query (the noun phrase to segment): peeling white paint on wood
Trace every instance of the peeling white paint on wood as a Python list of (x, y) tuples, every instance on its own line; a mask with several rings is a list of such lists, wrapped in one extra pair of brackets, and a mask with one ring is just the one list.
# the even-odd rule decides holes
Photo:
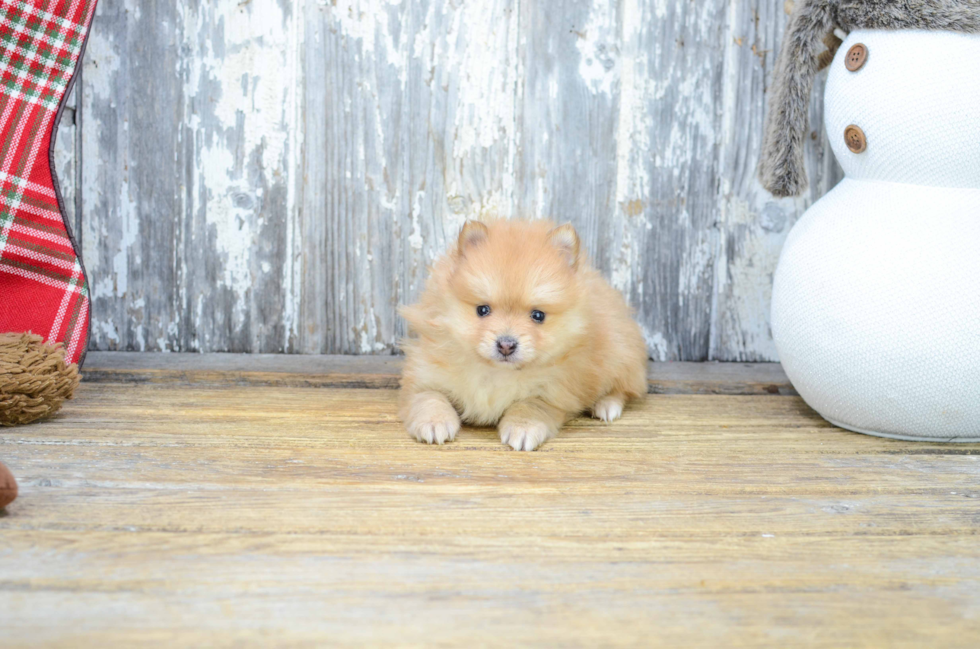
[[(546, 3), (523, 0), (261, 0), (177, 1), (100, 3), (84, 65), (75, 120), (62, 126), (57, 162), (69, 202), (81, 205), (81, 236), (94, 299), (92, 344), (95, 349), (333, 353), (391, 353), (404, 329), (395, 308), (414, 299), (422, 287), (426, 266), (444, 250), (466, 218), (488, 212), (573, 221), (596, 262), (635, 307), (654, 359), (773, 360), (775, 355), (768, 328), (769, 286), (782, 241), (805, 207), (840, 178), (822, 133), (818, 133), (809, 154), (813, 190), (805, 199), (774, 201), (754, 179), (768, 81), (786, 17), (782, 0), (558, 0)], [(819, 124), (820, 92), (814, 99), (814, 121)]]

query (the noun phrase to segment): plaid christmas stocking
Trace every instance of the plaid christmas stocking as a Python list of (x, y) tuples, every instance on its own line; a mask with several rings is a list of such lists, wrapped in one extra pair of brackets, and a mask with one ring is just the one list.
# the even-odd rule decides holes
[(48, 343), (64, 343), (66, 363), (80, 363), (87, 346), (90, 303), (88, 285), (53, 170), (53, 140), (66, 97), (73, 83), (97, 0), (0, 0), (0, 332), (31, 332), (45, 338)]

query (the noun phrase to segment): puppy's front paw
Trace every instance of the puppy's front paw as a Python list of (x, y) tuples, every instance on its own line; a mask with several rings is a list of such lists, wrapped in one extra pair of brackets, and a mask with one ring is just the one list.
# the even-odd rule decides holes
[(501, 422), (499, 429), (501, 441), (518, 451), (532, 451), (536, 449), (553, 435), (551, 428), (545, 422), (517, 420)]
[(418, 441), (433, 444), (443, 444), (448, 441), (453, 441), (460, 428), (460, 420), (457, 414), (453, 413), (442, 413), (438, 415), (421, 418), (407, 423), (406, 427), (411, 436)]
[(624, 400), (621, 396), (615, 395), (608, 395), (599, 399), (593, 407), (593, 416), (596, 418), (606, 422), (610, 422), (616, 420), (622, 415), (624, 404)]

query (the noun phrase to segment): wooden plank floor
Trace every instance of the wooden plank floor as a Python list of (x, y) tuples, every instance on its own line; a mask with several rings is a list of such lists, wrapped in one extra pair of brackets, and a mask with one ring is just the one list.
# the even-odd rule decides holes
[[(276, 386), (235, 378), (227, 385), (214, 370), (194, 380), (185, 375), (122, 383), (107, 369), (102, 382), (86, 382), (56, 420), (0, 432), (0, 457), (21, 481), (21, 496), (0, 519), (0, 646), (348, 645), (781, 646), (977, 646), (980, 631), (980, 445), (915, 444), (863, 436), (831, 428), (794, 396), (753, 394), (752, 381), (741, 381), (747, 394), (651, 394), (612, 426), (580, 418), (537, 453), (514, 453), (499, 444), (492, 429), (464, 429), (454, 444), (433, 448), (412, 442), (396, 422), (394, 389)], [(738, 373), (729, 372), (716, 385), (739, 385)]]

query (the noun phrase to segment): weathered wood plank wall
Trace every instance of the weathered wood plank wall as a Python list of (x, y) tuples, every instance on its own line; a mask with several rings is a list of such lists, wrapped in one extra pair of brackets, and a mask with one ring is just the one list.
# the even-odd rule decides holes
[[(59, 141), (59, 167), (78, 220), (94, 298), (93, 349), (334, 353), (389, 353), (404, 330), (395, 307), (412, 300), (422, 286), (426, 265), (445, 248), (466, 218), (484, 211), (573, 221), (597, 263), (635, 306), (654, 359), (774, 360), (767, 319), (770, 279), (787, 232), (806, 206), (836, 182), (840, 173), (818, 126), (809, 155), (812, 192), (801, 200), (772, 200), (754, 178), (768, 80), (786, 19), (784, 0), (235, 0), (124, 1), (100, 3), (84, 65), (77, 110), (66, 118)], [(817, 125), (822, 97), (817, 91), (812, 110)]]

